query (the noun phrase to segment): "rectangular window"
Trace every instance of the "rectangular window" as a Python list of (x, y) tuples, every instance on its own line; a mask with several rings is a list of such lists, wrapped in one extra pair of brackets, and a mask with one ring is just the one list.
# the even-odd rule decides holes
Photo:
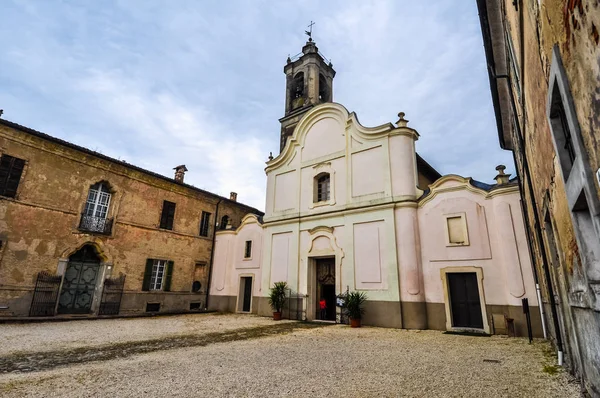
[(0, 195), (2, 196), (14, 198), (15, 197), (25, 163), (25, 161), (21, 159), (6, 155), (2, 155), (0, 158)]
[(211, 213), (210, 213), (203, 211), (202, 212), (200, 224), (200, 228), (199, 235), (204, 237), (208, 237), (209, 233), (210, 219)]
[(167, 260), (151, 259), (147, 259), (142, 288), (143, 291), (170, 291), (171, 282), (174, 265), (173, 261)]
[(163, 205), (160, 223), (160, 228), (164, 229), (173, 230), (173, 224), (176, 204), (165, 200), (163, 203)]
[(244, 258), (248, 259), (251, 258), (252, 254), (252, 241), (245, 241), (245, 245)]
[(154, 260), (152, 269), (152, 273), (150, 279), (150, 290), (162, 290), (163, 286), (163, 280), (165, 275), (166, 265), (166, 260)]
[(567, 180), (574, 163), (576, 156), (575, 148), (570, 128), (567, 120), (567, 116), (561, 96), (560, 89), (556, 83), (555, 83), (552, 94), (552, 99), (550, 111), (550, 124), (554, 137), (561, 167), (566, 181)]
[(447, 246), (462, 246), (469, 245), (468, 232), (467, 233), (466, 215), (463, 213), (447, 215), (446, 214), (445, 219), (446, 225), (445, 226), (447, 235)]

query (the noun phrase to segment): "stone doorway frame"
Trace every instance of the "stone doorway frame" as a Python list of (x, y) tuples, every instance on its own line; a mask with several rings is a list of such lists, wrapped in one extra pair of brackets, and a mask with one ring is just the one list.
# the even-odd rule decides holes
[[(316, 319), (316, 307), (318, 303), (316, 280), (316, 260), (320, 258), (334, 258), (335, 268), (335, 294), (338, 295), (343, 291), (342, 286), (342, 260), (344, 257), (344, 251), (338, 246), (336, 238), (333, 234), (334, 228), (326, 226), (318, 226), (309, 230), (309, 236), (310, 242), (306, 251), (303, 256), (307, 265), (307, 286), (306, 319), (311, 321)], [(327, 238), (329, 245), (315, 244), (314, 243), (320, 238)], [(336, 306), (336, 319), (340, 314), (340, 309)], [(324, 243), (322, 239), (320, 243)]]
[[(485, 295), (483, 285), (483, 268), (474, 266), (465, 266), (453, 267), (451, 266), (440, 269), (440, 274), (442, 282), (444, 295), (444, 301), (446, 317), (446, 331), (483, 331), (488, 334), (491, 334), (487, 313), (487, 309), (485, 299)], [(456, 327), (452, 324), (451, 298), (449, 293), (448, 278), (447, 273), (475, 273), (476, 275), (483, 325), (483, 329), (474, 328)]]
[[(238, 292), (236, 300), (235, 312), (242, 314), (250, 314), (254, 312), (252, 310), (253, 306), (254, 298), (253, 289), (254, 291), (255, 275), (248, 273), (243, 273), (238, 275)], [(243, 311), (243, 295), (244, 293), (242, 285), (242, 278), (251, 278), (251, 284), (250, 307), (250, 311)]]

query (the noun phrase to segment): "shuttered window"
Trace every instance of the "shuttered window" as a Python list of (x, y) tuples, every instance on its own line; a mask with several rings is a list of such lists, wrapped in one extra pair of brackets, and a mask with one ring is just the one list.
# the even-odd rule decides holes
[(148, 259), (146, 262), (146, 266), (144, 276), (142, 290), (145, 291), (155, 290), (170, 291), (174, 262), (168, 260)]
[(21, 159), (6, 155), (2, 155), (0, 158), (0, 195), (2, 196), (14, 198), (15, 197), (25, 163), (25, 161)]
[(160, 223), (160, 228), (164, 229), (173, 230), (173, 224), (176, 204), (168, 201), (164, 201), (162, 211)]
[(199, 235), (204, 237), (208, 237), (209, 233), (210, 221), (210, 217), (211, 213), (205, 212), (203, 211), (201, 216), (200, 227)]
[(448, 217), (447, 219), (448, 235), (450, 244), (463, 244), (466, 240), (463, 220), (461, 216), (455, 217)]

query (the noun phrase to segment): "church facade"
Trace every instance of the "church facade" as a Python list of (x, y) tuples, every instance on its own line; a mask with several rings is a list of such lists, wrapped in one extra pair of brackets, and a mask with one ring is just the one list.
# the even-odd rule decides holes
[[(335, 298), (347, 291), (364, 291), (368, 298), (363, 324), (409, 329), (478, 330), (489, 333), (506, 333), (508, 324), (513, 325), (518, 336), (528, 333), (521, 305), (523, 297), (529, 300), (534, 335), (541, 335), (540, 315), (520, 205), (518, 184), (499, 168), (495, 186), (454, 175), (441, 176), (416, 153), (415, 144), (419, 136), (400, 112), (398, 122), (374, 127), (362, 127), (355, 113), (332, 101), (333, 66), (319, 52), (314, 42), (309, 39), (298, 59), (289, 59), (284, 69), (287, 77), (285, 115), (281, 120), (281, 153), (267, 162), (266, 208), (264, 218), (248, 214), (237, 229), (216, 233), (214, 268), (211, 284), (211, 307), (215, 309), (271, 315), (267, 294), (275, 282), (287, 281), (295, 310), (304, 320), (339, 320), (340, 311)], [(319, 311), (319, 300), (326, 300), (327, 311)]]

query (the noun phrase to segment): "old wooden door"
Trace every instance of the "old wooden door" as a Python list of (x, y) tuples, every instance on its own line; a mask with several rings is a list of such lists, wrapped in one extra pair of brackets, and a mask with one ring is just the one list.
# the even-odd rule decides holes
[(452, 318), (452, 327), (478, 328), (479, 329), (483, 328), (482, 314), (477, 281), (476, 273), (447, 273), (448, 283), (451, 304)]

